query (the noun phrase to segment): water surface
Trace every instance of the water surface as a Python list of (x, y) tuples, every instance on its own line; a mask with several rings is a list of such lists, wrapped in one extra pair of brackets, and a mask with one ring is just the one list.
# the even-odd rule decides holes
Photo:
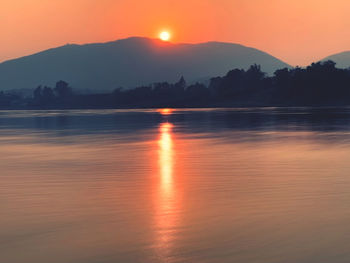
[(50, 111), (0, 111), (0, 212), (0, 263), (125, 263), (190, 262), (291, 263), (350, 262), (350, 226), (350, 109), (320, 109), (300, 108), (288, 109), (267, 108), (255, 109), (146, 110)]

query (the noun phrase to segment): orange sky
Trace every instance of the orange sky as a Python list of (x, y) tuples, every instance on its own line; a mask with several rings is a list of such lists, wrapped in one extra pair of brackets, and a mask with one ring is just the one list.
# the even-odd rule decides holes
[(10, 0), (0, 0), (0, 61), (33, 53), (48, 48), (71, 43), (103, 42), (133, 36), (156, 37), (161, 29), (169, 29), (173, 34), (173, 41), (194, 43), (214, 40), (238, 43), (263, 50), (293, 65), (303, 65), (341, 51), (350, 50), (350, 0), (344, 0), (163, 0)]

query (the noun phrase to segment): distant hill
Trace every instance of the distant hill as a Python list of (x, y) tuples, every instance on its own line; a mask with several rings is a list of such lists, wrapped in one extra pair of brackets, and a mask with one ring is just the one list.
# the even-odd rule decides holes
[(263, 71), (271, 73), (280, 68), (289, 67), (289, 65), (266, 53), (255, 49), (236, 44), (216, 42), (211, 42), (199, 44), (176, 44), (165, 42), (155, 39), (135, 37), (106, 43), (79, 45), (68, 45), (51, 49), (32, 55), (0, 63), (0, 90), (34, 88), (40, 85), (46, 85), (53, 86), (56, 81), (64, 80), (71, 84), (75, 89), (110, 90), (122, 86), (126, 88), (156, 82), (166, 81), (173, 82), (183, 75), (188, 82), (200, 80), (215, 76), (226, 74), (230, 70), (236, 68), (246, 69), (254, 63), (261, 65)]
[(350, 51), (345, 51), (347, 52), (344, 52), (332, 55), (322, 60), (322, 61), (331, 60), (337, 63), (337, 67), (342, 68), (349, 68), (350, 66)]

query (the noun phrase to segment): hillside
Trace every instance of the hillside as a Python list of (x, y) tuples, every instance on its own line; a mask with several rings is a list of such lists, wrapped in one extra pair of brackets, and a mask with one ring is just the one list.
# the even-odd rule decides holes
[(327, 57), (322, 61), (331, 60), (337, 63), (337, 66), (341, 68), (349, 68), (350, 66), (350, 51), (346, 51), (346, 52), (335, 54)]
[(110, 90), (121, 86), (126, 88), (156, 82), (166, 81), (175, 82), (182, 74), (188, 82), (200, 80), (213, 76), (222, 75), (231, 69), (236, 68), (246, 69), (254, 63), (261, 65), (264, 72), (272, 73), (278, 68), (289, 67), (285, 63), (266, 53), (253, 48), (249, 48), (238, 44), (211, 42), (199, 44), (175, 44), (153, 39), (135, 37), (106, 43), (79, 45), (68, 45), (48, 50), (32, 55), (0, 63), (0, 90), (34, 88), (39, 85), (46, 85), (53, 86), (57, 80), (64, 80), (71, 84), (75, 89)]

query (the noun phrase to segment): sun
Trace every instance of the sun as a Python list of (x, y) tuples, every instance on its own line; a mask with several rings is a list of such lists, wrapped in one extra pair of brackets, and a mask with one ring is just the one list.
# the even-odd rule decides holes
[(164, 41), (169, 41), (171, 37), (170, 33), (168, 31), (164, 31), (160, 33), (159, 38)]

